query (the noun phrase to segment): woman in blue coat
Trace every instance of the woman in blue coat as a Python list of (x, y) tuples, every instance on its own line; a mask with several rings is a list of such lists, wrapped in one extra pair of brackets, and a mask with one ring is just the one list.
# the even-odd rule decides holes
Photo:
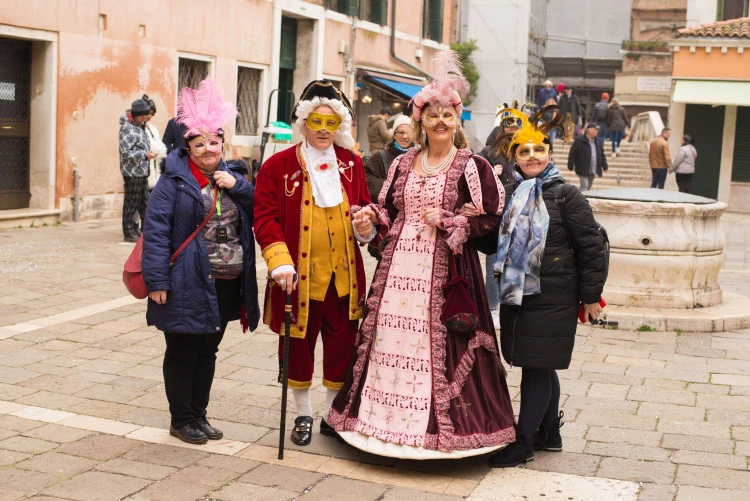
[[(186, 125), (186, 148), (173, 151), (167, 158), (165, 171), (153, 191), (147, 207), (144, 226), (142, 266), (144, 279), (149, 291), (147, 322), (165, 333), (166, 345), (163, 370), (171, 417), (170, 434), (188, 443), (203, 444), (209, 439), (219, 440), (224, 433), (208, 424), (206, 413), (215, 368), (216, 354), (228, 322), (239, 319), (244, 329), (256, 329), (259, 318), (259, 312), (252, 227), (254, 187), (239, 173), (229, 168), (221, 158), (224, 139), (221, 124), (237, 115), (232, 104), (221, 102), (220, 92), (211, 79), (202, 82), (199, 90), (183, 89), (180, 98), (178, 119)], [(171, 264), (170, 257), (205, 220), (206, 224)]]

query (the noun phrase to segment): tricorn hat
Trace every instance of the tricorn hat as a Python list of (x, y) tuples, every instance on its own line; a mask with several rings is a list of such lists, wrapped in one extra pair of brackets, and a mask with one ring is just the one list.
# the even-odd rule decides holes
[(333, 142), (343, 148), (350, 149), (354, 146), (355, 142), (351, 134), (353, 111), (350, 103), (346, 96), (330, 80), (314, 80), (308, 84), (303, 91), (299, 101), (291, 112), (291, 123), (293, 131), (304, 136), (303, 127), (306, 119), (317, 107), (325, 105), (330, 107), (341, 119), (341, 123), (335, 134)]

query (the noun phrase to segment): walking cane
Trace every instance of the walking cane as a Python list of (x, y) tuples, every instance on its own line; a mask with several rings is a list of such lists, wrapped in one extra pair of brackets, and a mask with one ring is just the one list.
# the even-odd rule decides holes
[[(284, 346), (282, 360), (282, 399), (281, 406), (280, 429), (278, 459), (283, 461), (285, 430), (288, 382), (289, 355), (290, 335), (291, 322), (292, 302), (292, 293), (286, 293), (285, 310), (284, 337)], [(296, 273), (293, 277), (293, 283), (298, 279)]]

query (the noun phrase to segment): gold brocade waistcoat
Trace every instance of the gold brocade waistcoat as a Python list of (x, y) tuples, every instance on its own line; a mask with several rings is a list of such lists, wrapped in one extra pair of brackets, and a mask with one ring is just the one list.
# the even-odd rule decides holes
[(310, 285), (309, 296), (311, 300), (324, 301), (331, 280), (331, 276), (335, 274), (335, 286), (339, 299), (349, 294), (350, 279), (346, 245), (347, 241), (345, 226), (349, 219), (342, 214), (341, 206), (322, 208), (313, 204), (312, 214), (310, 258)]

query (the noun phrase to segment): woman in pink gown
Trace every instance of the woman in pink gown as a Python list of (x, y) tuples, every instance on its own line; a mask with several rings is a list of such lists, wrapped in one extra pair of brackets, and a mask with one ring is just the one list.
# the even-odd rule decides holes
[[(429, 85), (414, 98), (414, 128), (420, 149), (413, 149), (395, 160), (372, 213), (378, 232), (373, 243), (382, 242), (382, 260), (375, 274), (367, 302), (368, 312), (360, 328), (354, 361), (345, 384), (335, 400), (327, 420), (347, 443), (378, 455), (415, 459), (455, 458), (482, 454), (499, 448), (514, 440), (514, 418), (488, 305), (483, 276), (476, 249), (478, 237), (496, 234), (504, 199), (503, 187), (498, 185), (492, 167), (468, 149), (460, 126), (462, 78), (453, 66), (452, 74)], [(468, 334), (450, 330), (439, 320), (444, 302), (443, 286), (451, 279), (450, 259), (455, 259), (469, 281), (469, 293), (479, 312), (476, 330)], [(462, 206), (471, 203), (479, 214), (470, 218), (461, 214)]]

